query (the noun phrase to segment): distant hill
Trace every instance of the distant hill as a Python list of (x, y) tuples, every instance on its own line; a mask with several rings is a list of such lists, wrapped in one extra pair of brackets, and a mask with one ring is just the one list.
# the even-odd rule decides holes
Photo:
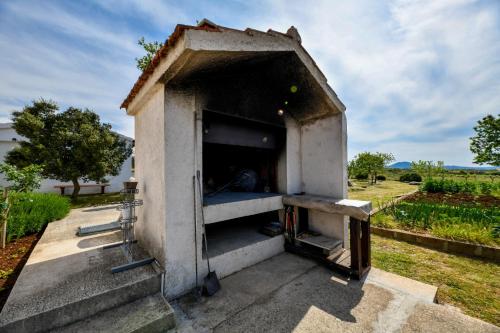
[[(493, 170), (497, 169), (495, 167), (487, 166), (482, 167), (480, 166), (474, 167), (476, 166), (470, 167), (465, 166), (449, 165), (445, 165), (445, 168), (449, 170), (477, 170), (482, 171)], [(397, 169), (410, 169), (411, 163), (412, 162), (404, 161), (402, 162), (397, 162), (387, 167)]]
[(405, 161), (401, 162), (397, 162), (393, 164), (388, 166), (389, 168), (398, 169), (409, 169), (411, 165), (411, 162), (408, 162)]

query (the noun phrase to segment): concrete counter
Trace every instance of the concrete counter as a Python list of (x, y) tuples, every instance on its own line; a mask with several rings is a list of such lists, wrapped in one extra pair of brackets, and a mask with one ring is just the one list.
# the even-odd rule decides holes
[(306, 195), (286, 195), (282, 197), (284, 205), (296, 206), (320, 211), (328, 213), (337, 214), (353, 217), (361, 220), (366, 221), (370, 215), (371, 207), (371, 202), (367, 201), (344, 199), (338, 199), (324, 196)]

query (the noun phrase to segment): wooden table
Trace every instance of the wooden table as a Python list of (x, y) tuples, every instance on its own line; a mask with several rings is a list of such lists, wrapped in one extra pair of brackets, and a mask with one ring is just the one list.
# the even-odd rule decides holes
[(339, 199), (330, 197), (310, 195), (305, 194), (303, 195), (287, 195), (283, 196), (283, 205), (306, 208), (334, 214), (338, 214), (350, 217), (349, 227), (350, 231), (350, 250), (345, 250), (342, 255), (330, 258), (327, 256), (315, 253), (292, 243), (285, 244), (285, 247), (288, 251), (310, 257), (322, 262), (328, 266), (348, 274), (360, 280), (371, 268), (370, 231), (370, 219), (371, 203), (367, 201), (363, 201), (346, 199)]

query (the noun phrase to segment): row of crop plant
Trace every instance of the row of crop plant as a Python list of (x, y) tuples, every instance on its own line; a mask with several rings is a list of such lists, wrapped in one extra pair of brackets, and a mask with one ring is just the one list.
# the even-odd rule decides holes
[[(422, 184), (421, 189), (422, 193), (405, 201), (391, 203), (382, 211), (373, 217), (372, 223), (377, 226), (395, 229), (401, 229), (426, 233), (443, 238), (495, 246), (500, 246), (500, 206), (499, 185), (495, 183), (464, 182), (449, 180), (435, 180), (429, 179)], [(455, 198), (448, 203), (446, 201), (432, 202), (436, 197), (436, 193), (442, 197)], [(484, 198), (488, 198), (489, 206), (484, 205)], [(426, 197), (426, 193), (432, 193), (433, 196)]]

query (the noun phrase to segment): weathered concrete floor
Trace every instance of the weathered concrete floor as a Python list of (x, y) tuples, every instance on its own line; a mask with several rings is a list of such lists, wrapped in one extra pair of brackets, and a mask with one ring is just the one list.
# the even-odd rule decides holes
[(284, 253), (221, 280), (222, 288), (215, 296), (196, 301), (189, 295), (171, 303), (176, 312), (178, 326), (174, 332), (374, 332), (500, 332), (500, 328), (463, 314), (454, 308), (432, 303), (437, 288), (379, 270), (373, 269), (365, 281), (347, 280), (312, 262), (294, 255)]
[(104, 206), (78, 209), (73, 209), (67, 217), (61, 220), (49, 223), (42, 237), (36, 246), (21, 273), (0, 315), (0, 326), (13, 321), (28, 317), (89, 298), (109, 290), (147, 279), (158, 274), (151, 265), (145, 266), (117, 274), (112, 274), (109, 268), (126, 263), (126, 259), (120, 248), (102, 250), (103, 245), (113, 243), (121, 240), (121, 233), (117, 231), (82, 237), (75, 236), (78, 226), (108, 223), (118, 219), (119, 213), (115, 207)]

